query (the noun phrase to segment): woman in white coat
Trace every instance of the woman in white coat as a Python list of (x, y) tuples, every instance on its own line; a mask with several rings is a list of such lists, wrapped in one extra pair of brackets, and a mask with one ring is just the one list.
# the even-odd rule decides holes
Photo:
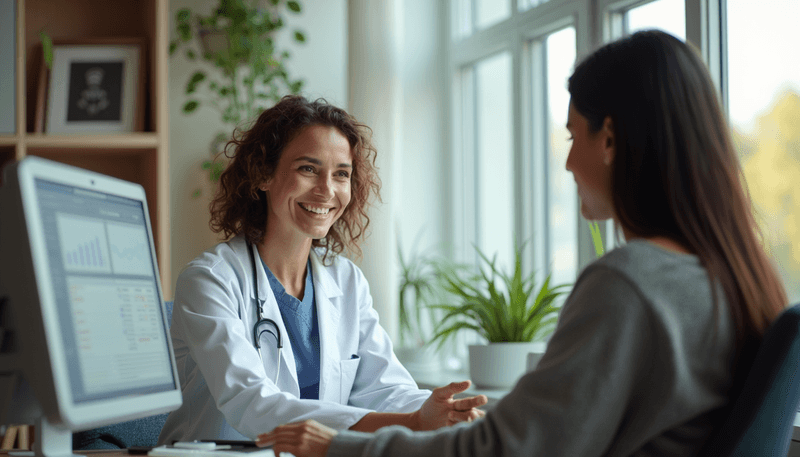
[(300, 96), (288, 96), (261, 114), (250, 129), (234, 135), (232, 161), (223, 173), (211, 211), (211, 228), (229, 238), (190, 262), (178, 278), (171, 331), (183, 394), (183, 406), (169, 415), (158, 442), (204, 439), (250, 439), (280, 424), (312, 418), (332, 428), (372, 431), (387, 425), (404, 425), (413, 430), (429, 430), (483, 416), (476, 408), (486, 403), (484, 395), (454, 400), (453, 395), (466, 389), (470, 382), (455, 383), (432, 391), (420, 390), (393, 353), (390, 340), (378, 321), (367, 282), (359, 268), (339, 254), (346, 248), (355, 253), (369, 221), (365, 209), (380, 187), (374, 164), (375, 154), (365, 127), (342, 110), (319, 100), (311, 102)]

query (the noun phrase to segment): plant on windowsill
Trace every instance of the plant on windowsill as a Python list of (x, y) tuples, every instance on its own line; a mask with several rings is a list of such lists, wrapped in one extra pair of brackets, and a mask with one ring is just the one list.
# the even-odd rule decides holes
[(476, 247), (481, 260), (477, 273), (468, 273), (466, 269), (440, 268), (438, 272), (444, 282), (444, 289), (458, 299), (458, 304), (439, 304), (431, 306), (444, 312), (432, 341), (441, 344), (462, 330), (474, 331), (487, 341), (487, 345), (473, 345), (469, 346), (470, 377), (476, 386), (486, 388), (510, 388), (525, 371), (529, 352), (542, 352), (543, 343), (538, 343), (554, 331), (560, 305), (555, 300), (573, 286), (568, 284), (551, 286), (549, 274), (540, 286), (536, 287), (534, 274), (524, 276), (522, 272), (522, 247), (518, 246), (515, 251), (513, 274), (508, 274), (497, 266), (496, 255), (491, 261)]
[[(210, 146), (210, 157), (201, 163), (211, 183), (216, 183), (225, 165), (224, 161), (215, 159), (223, 149), (234, 128), (252, 120), (264, 109), (279, 101), (283, 95), (300, 93), (304, 81), (290, 77), (285, 65), (290, 52), (277, 49), (275, 39), (278, 32), (285, 27), (284, 12), (301, 13), (300, 1), (293, 0), (220, 0), (218, 5), (210, 15), (203, 15), (186, 8), (179, 10), (174, 18), (178, 38), (170, 43), (170, 56), (180, 49), (185, 49), (185, 57), (191, 61), (203, 60), (217, 68), (217, 72), (205, 72), (202, 66), (191, 75), (186, 85), (185, 94), (188, 98), (183, 107), (183, 112), (188, 115), (194, 113), (203, 105), (219, 110), (224, 128), (215, 135)], [(305, 34), (296, 29), (293, 34), (294, 42), (305, 43)], [(194, 191), (193, 196), (200, 197), (200, 189)]]
[(404, 255), (400, 241), (398, 238), (398, 259), (400, 271), (398, 294), (399, 328), (399, 343), (394, 353), (407, 369), (412, 372), (427, 372), (438, 368), (438, 355), (435, 348), (428, 344), (441, 312), (429, 306), (441, 298), (443, 290), (441, 282), (437, 272), (442, 269), (445, 261), (428, 251), (421, 253), (415, 249), (419, 235), (409, 256)]

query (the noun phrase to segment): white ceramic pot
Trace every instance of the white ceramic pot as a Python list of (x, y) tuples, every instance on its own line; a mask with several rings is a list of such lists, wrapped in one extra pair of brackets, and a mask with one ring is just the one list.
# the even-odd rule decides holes
[(469, 366), (471, 379), (477, 388), (492, 389), (510, 389), (526, 371), (529, 353), (543, 354), (546, 343), (538, 342), (529, 343), (492, 343), (485, 345), (469, 345)]

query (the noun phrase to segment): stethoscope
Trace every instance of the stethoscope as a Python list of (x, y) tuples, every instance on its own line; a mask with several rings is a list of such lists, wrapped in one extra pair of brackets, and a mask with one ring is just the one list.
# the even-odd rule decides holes
[[(276, 322), (271, 319), (262, 317), (263, 312), (264, 300), (259, 299), (258, 284), (258, 278), (255, 259), (253, 252), (252, 245), (247, 242), (247, 246), (252, 265), (254, 292), (254, 296), (258, 305), (255, 309), (256, 311), (256, 322), (253, 329), (254, 344), (263, 363), (263, 357), (260, 342), (260, 337), (265, 333), (273, 334), (277, 341), (277, 354), (276, 363), (277, 367), (274, 382), (277, 385), (281, 364), (280, 357), (282, 345), (280, 330)], [(268, 328), (260, 331), (260, 327), (266, 324), (270, 325), (274, 328), (275, 332)]]

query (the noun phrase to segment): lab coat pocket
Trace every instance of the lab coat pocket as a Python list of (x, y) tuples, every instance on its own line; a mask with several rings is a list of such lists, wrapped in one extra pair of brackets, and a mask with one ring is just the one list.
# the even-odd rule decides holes
[(340, 361), (340, 371), (341, 375), (340, 384), (340, 400), (341, 404), (346, 405), (348, 404), (350, 395), (355, 379), (360, 360), (360, 357), (354, 355), (352, 359), (344, 360)]

